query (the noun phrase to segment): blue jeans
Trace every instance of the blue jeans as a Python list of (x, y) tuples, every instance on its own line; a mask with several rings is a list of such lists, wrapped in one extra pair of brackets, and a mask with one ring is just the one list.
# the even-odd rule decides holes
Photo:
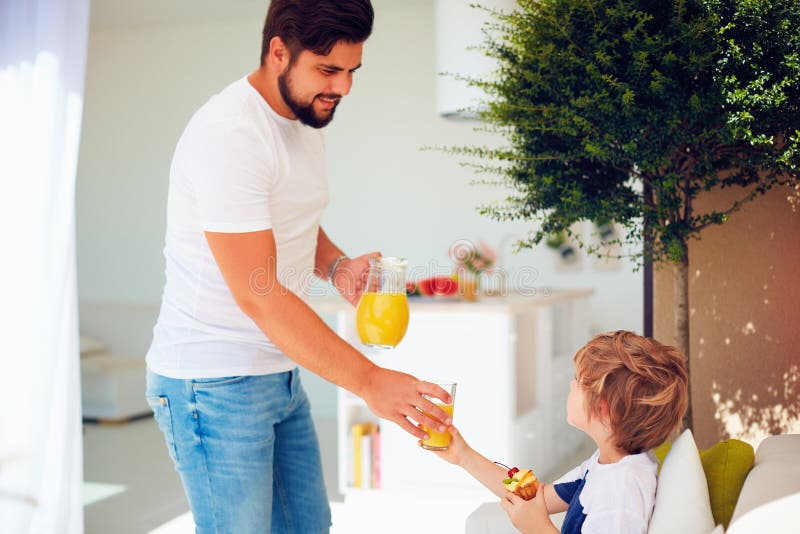
[(192, 511), (198, 534), (248, 534), (252, 533), (295, 534), (327, 533), (332, 522), (323, 478), (318, 440), (311, 418), (309, 402), (296, 370), (268, 375), (199, 379), (172, 379), (148, 371), (146, 396), (160, 429), (164, 434), (168, 451), (181, 478)]

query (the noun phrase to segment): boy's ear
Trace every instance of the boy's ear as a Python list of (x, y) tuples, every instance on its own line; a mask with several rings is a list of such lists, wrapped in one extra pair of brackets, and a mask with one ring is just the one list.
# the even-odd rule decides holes
[(607, 421), (609, 417), (609, 408), (608, 404), (606, 400), (601, 398), (599, 401), (600, 410), (600, 414), (602, 419)]

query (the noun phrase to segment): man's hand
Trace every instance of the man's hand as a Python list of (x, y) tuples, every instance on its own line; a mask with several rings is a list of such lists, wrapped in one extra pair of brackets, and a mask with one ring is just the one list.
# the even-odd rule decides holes
[(369, 268), (369, 259), (373, 257), (377, 258), (381, 257), (381, 252), (374, 252), (351, 259), (342, 260), (337, 267), (334, 273), (332, 282), (334, 286), (341, 295), (354, 306), (357, 305), (365, 287)]
[(451, 417), (429, 400), (421, 396), (425, 394), (439, 399), (446, 403), (451, 401), (449, 394), (439, 386), (429, 382), (421, 381), (410, 375), (378, 367), (375, 367), (363, 388), (360, 395), (366, 402), (371, 411), (380, 417), (394, 422), (409, 433), (420, 439), (426, 439), (426, 433), (408, 419), (443, 432), (452, 422)]
[(526, 501), (517, 495), (507, 491), (505, 496), (501, 501), (501, 506), (507, 513), (513, 524), (522, 534), (557, 533), (558, 529), (553, 524), (550, 520), (545, 501), (544, 493), (545, 485), (540, 482), (537, 487), (537, 493), (535, 497), (529, 501)]

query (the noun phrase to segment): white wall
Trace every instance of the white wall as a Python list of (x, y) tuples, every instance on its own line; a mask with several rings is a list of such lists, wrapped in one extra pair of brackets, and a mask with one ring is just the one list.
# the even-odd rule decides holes
[[(90, 36), (83, 131), (77, 187), (79, 292), (81, 300), (159, 303), (163, 283), (163, 248), (168, 171), (172, 150), (190, 115), (212, 94), (257, 66), (263, 12), (242, 22), (201, 25), (95, 29)], [(447, 247), (457, 239), (482, 239), (497, 246), (507, 236), (524, 236), (530, 225), (523, 223), (495, 222), (478, 214), (475, 206), (504, 197), (502, 190), (467, 185), (475, 177), (452, 156), (419, 150), (424, 146), (492, 143), (486, 135), (473, 131), (474, 123), (444, 121), (435, 114), (435, 87), (433, 2), (420, 0), (413, 2), (377, 2), (374, 33), (365, 46), (363, 68), (356, 74), (352, 94), (343, 100), (327, 133), (331, 204), (322, 221), (328, 233), (344, 250), (353, 255), (373, 250), (408, 257), (412, 266), (447, 265)], [(556, 287), (592, 287), (597, 291), (590, 311), (595, 330), (625, 329), (642, 330), (642, 279), (626, 265), (618, 272), (597, 271), (586, 258), (580, 268), (567, 272), (558, 271), (554, 253), (544, 247), (505, 257), (511, 273), (524, 267), (538, 270), (537, 285)]]
[(255, 20), (251, 23), (91, 32), (90, 38), (84, 115), (77, 185), (79, 291), (82, 300), (115, 300), (158, 303), (164, 281), (162, 251), (164, 235), (169, 164), (177, 139), (190, 116), (211, 94), (245, 73), (258, 58), (260, 47), (260, 22)]

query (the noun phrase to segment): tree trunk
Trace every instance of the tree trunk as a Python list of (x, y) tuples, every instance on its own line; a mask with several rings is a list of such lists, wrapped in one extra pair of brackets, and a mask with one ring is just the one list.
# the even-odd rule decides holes
[(684, 240), (682, 244), (683, 252), (681, 261), (674, 266), (674, 296), (675, 304), (674, 319), (675, 343), (677, 348), (685, 355), (687, 372), (689, 377), (688, 390), (688, 407), (682, 425), (683, 429), (693, 429), (691, 385), (689, 341), (690, 343), (689, 305), (689, 266), (688, 245)]

